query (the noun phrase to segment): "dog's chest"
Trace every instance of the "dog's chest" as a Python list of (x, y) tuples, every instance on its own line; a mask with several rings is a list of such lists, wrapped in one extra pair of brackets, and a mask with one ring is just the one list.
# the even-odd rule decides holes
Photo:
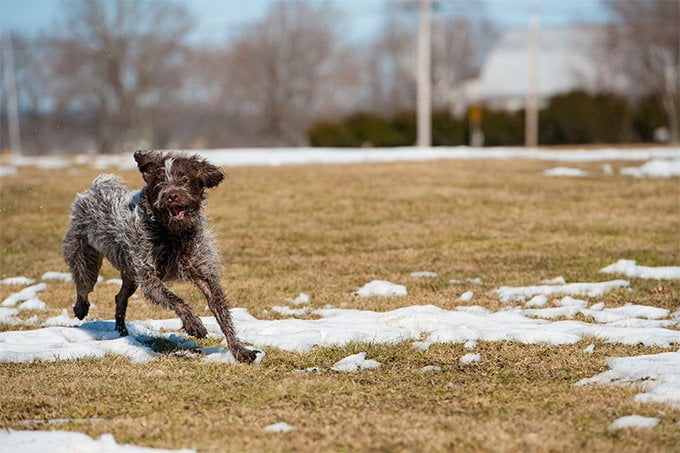
[(154, 262), (154, 267), (162, 280), (170, 280), (185, 279), (189, 278), (195, 254), (195, 247), (193, 241), (186, 242), (180, 241), (168, 241), (154, 244), (154, 252), (153, 256)]

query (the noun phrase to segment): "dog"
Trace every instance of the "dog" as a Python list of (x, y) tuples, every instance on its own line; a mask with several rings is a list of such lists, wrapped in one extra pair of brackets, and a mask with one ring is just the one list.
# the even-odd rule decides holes
[(249, 363), (256, 359), (256, 352), (245, 348), (235, 333), (226, 298), (220, 283), (220, 259), (211, 234), (205, 227), (203, 208), (207, 197), (206, 190), (218, 186), (224, 178), (223, 172), (216, 166), (197, 156), (140, 150), (133, 155), (146, 186), (140, 190), (132, 191), (123, 186), (117, 176), (108, 174), (98, 176), (87, 191), (78, 195), (73, 203), (69, 226), (63, 242), (63, 256), (71, 271), (76, 290), (74, 313), (81, 320), (87, 316), (90, 305), (88, 297), (97, 280), (104, 256), (120, 273), (123, 285), (115, 298), (115, 328), (121, 336), (126, 336), (125, 316), (129, 297), (139, 288), (147, 299), (163, 307), (174, 310), (188, 334), (198, 338), (207, 337), (207, 330), (185, 301), (168, 289), (163, 282), (175, 280), (191, 281), (203, 293), (227, 341), (230, 350), (238, 361)]

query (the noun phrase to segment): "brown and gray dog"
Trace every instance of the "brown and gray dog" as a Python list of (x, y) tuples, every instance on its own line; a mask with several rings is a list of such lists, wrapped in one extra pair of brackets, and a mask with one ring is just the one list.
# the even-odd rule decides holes
[(220, 283), (220, 260), (210, 232), (204, 227), (205, 217), (202, 210), (206, 197), (205, 189), (216, 187), (225, 177), (219, 168), (196, 156), (140, 150), (133, 154), (146, 185), (141, 191), (128, 190), (115, 175), (99, 175), (86, 192), (77, 196), (73, 204), (70, 224), (63, 243), (64, 258), (70, 268), (77, 292), (73, 313), (82, 320), (89, 312), (88, 295), (94, 288), (104, 256), (121, 272), (122, 288), (115, 298), (116, 303), (115, 324), (120, 336), (126, 336), (125, 316), (128, 300), (138, 287), (147, 299), (176, 312), (188, 334), (200, 338), (206, 337), (207, 330), (185, 301), (169, 290), (162, 282), (173, 280), (184, 280), (193, 282), (204, 295), (236, 359), (242, 362), (253, 362), (257, 353), (243, 347), (235, 333), (225, 296)]

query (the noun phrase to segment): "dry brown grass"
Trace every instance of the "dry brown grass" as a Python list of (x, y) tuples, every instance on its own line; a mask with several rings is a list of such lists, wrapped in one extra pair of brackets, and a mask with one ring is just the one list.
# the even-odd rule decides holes
[[(634, 403), (634, 388), (602, 387), (573, 388), (573, 382), (606, 370), (605, 357), (659, 352), (650, 348), (600, 344), (592, 355), (582, 354), (585, 343), (558, 347), (480, 342), (481, 362), (464, 368), (456, 361), (464, 352), (461, 345), (435, 345), (428, 352), (416, 351), (407, 344), (389, 346), (365, 345), (319, 349), (305, 355), (271, 349), (261, 366), (211, 365), (169, 353), (149, 365), (134, 365), (116, 356), (97, 361), (0, 365), (0, 427), (25, 428), (20, 422), (27, 419), (101, 417), (104, 423), (52, 426), (97, 435), (110, 432), (121, 442), (160, 447), (189, 447), (215, 451), (308, 450), (443, 450), (533, 451), (586, 449), (636, 451), (675, 450), (680, 440), (679, 411), (666, 406)], [(456, 297), (469, 288), (476, 292), (472, 302), (495, 310), (500, 305), (490, 289), (500, 285), (525, 285), (562, 274), (568, 281), (596, 281), (608, 279), (597, 270), (623, 257), (649, 265), (677, 265), (680, 261), (680, 186), (676, 180), (636, 180), (624, 177), (550, 178), (540, 175), (551, 163), (515, 160), (228, 169), (229, 179), (211, 195), (209, 210), (225, 261), (225, 283), (234, 305), (248, 308), (255, 316), (273, 318), (265, 310), (303, 292), (311, 294), (313, 307), (346, 303), (349, 308), (384, 310), (416, 304), (434, 304), (448, 309), (460, 304)], [(66, 270), (58, 252), (73, 194), (85, 188), (98, 172), (84, 168), (60, 171), (22, 169), (18, 177), (0, 178), (0, 277), (22, 275), (38, 277), (47, 270)], [(679, 309), (680, 284), (649, 281), (633, 280), (634, 293), (616, 292), (603, 298), (609, 306), (631, 302)], [(364, 350), (384, 365), (376, 370), (345, 374), (329, 372), (300, 376), (289, 373), (294, 368), (329, 365), (348, 354)], [(356, 299), (349, 293), (375, 277), (403, 283), (410, 289), (407, 298)], [(615, 417), (634, 413), (661, 417), (662, 423), (654, 429), (608, 433), (606, 427)], [(73, 302), (70, 284), (53, 283), (41, 297), (51, 309), (68, 308)], [(112, 319), (114, 287), (100, 285), (91, 297), (97, 306), (91, 317)], [(138, 298), (131, 301), (128, 320), (172, 315)], [(174, 285), (203, 316), (205, 304), (190, 286)], [(284, 420), (298, 428), (287, 435), (262, 432), (264, 425)], [(440, 274), (435, 280), (409, 280), (410, 271), (433, 270)], [(483, 285), (448, 285), (449, 278), (482, 277)], [(121, 173), (130, 186), (139, 186), (140, 179), (134, 171)], [(421, 373), (420, 368), (428, 363), (442, 366), (442, 373)], [(593, 174), (599, 174), (600, 164), (577, 164)], [(108, 264), (102, 271), (106, 278), (119, 277)], [(13, 290), (0, 286), (0, 299)], [(157, 368), (166, 375), (152, 377)]]

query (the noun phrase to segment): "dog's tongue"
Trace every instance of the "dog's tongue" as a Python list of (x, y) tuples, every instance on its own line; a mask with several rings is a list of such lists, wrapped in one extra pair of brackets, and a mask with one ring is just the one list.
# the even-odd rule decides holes
[(170, 210), (170, 218), (173, 220), (179, 220), (183, 219), (185, 214), (185, 210), (182, 208), (174, 208)]

